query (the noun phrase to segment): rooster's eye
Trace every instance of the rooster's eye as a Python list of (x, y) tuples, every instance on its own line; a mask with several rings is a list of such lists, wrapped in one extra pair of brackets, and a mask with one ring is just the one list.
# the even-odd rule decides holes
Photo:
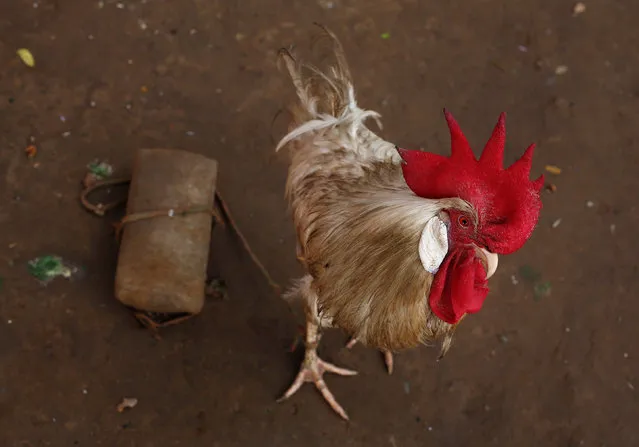
[(469, 219), (465, 216), (461, 215), (463, 216), (459, 216), (458, 221), (459, 225), (465, 228), (467, 228), (470, 224), (470, 223)]

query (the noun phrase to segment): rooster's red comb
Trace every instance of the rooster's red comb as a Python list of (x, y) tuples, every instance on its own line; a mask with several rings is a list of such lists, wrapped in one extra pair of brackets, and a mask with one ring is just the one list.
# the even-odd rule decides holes
[(445, 116), (451, 135), (451, 156), (447, 157), (422, 151), (398, 149), (403, 160), (402, 168), (405, 181), (411, 190), (420, 197), (436, 199), (442, 198), (459, 197), (473, 205), (479, 216), (479, 236), (490, 251), (501, 254), (511, 253), (519, 249), (530, 236), (537, 222), (541, 208), (540, 191), (544, 182), (543, 175), (531, 182), (529, 178), (534, 148), (534, 144), (528, 147), (523, 156), (506, 169), (502, 168), (506, 133), (505, 128), (505, 113), (500, 114), (498, 122), (479, 159), (477, 160), (458, 124), (450, 113), (444, 109)]

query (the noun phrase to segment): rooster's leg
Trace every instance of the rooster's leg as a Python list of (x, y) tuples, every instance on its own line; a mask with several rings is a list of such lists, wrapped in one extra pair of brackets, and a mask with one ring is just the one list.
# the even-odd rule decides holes
[[(389, 375), (392, 374), (394, 367), (394, 359), (393, 354), (391, 351), (387, 350), (381, 350), (382, 354), (384, 355), (384, 359), (387, 369)], [(357, 338), (353, 338), (347, 343), (346, 347), (347, 349), (351, 349), (357, 342)]]
[(324, 381), (323, 376), (324, 372), (331, 372), (339, 375), (348, 376), (356, 375), (358, 372), (338, 367), (319, 358), (317, 354), (317, 347), (319, 343), (320, 337), (318, 330), (318, 325), (310, 319), (307, 321), (306, 334), (306, 350), (304, 359), (300, 371), (292, 384), (279, 401), (282, 401), (292, 396), (306, 382), (313, 382), (330, 406), (343, 418), (347, 420), (349, 419), (345, 411), (336, 400)]

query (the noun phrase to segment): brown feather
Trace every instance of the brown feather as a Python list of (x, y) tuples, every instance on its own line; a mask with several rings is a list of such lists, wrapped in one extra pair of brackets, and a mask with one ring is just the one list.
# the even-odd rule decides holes
[(428, 295), (434, 276), (425, 270), (419, 258), (418, 246), (422, 231), (427, 221), (444, 210), (453, 208), (473, 212), (469, 204), (459, 199), (430, 200), (417, 197), (408, 189), (401, 172), (400, 159), (394, 145), (381, 139), (362, 124), (366, 118), (380, 116), (375, 112), (362, 110), (356, 104), (349, 71), (340, 45), (332, 34), (327, 31), (335, 43), (336, 64), (324, 72), (298, 62), (287, 49), (281, 52), (301, 101), (295, 110), (290, 132), (277, 147), (289, 146), (291, 160), (286, 189), (298, 238), (298, 255), (309, 273), (288, 292), (288, 298), (299, 297), (306, 301), (309, 313), (324, 327), (333, 326), (341, 328), (365, 344), (383, 349), (397, 350), (442, 340), (442, 355), (449, 348), (455, 327), (437, 318), (428, 307)]

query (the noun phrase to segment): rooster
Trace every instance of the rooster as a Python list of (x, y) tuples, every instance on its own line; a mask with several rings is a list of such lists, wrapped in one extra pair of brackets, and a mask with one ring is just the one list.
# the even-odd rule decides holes
[(529, 181), (534, 145), (529, 146), (523, 156), (507, 169), (502, 168), (505, 139), (505, 117), (502, 113), (479, 159), (475, 157), (467, 140), (452, 115), (444, 109), (444, 114), (451, 136), (451, 153), (449, 157), (423, 151), (402, 149), (382, 139), (365, 126), (366, 119), (376, 119), (380, 128), (379, 113), (358, 107), (343, 48), (334, 34), (322, 27), (334, 47), (335, 64), (325, 71), (298, 61), (287, 48), (280, 52), (299, 99), (288, 134), (281, 139), (275, 151), (287, 146), (291, 158), (285, 189), (297, 235), (297, 256), (307, 273), (284, 294), (289, 299), (301, 300), (306, 315), (305, 356), (299, 373), (280, 401), (289, 398), (306, 382), (313, 382), (334, 411), (348, 421), (348, 415), (332, 394), (322, 377), (325, 372), (348, 376), (358, 374), (322, 360), (317, 353), (322, 328), (340, 328), (352, 337), (349, 347), (357, 342), (380, 349), (384, 353), (388, 369), (392, 373), (392, 352), (427, 344), (441, 343), (440, 359), (449, 350), (456, 327), (465, 316), (479, 311), (489, 291), (487, 281), (497, 268), (498, 256), (515, 252), (527, 241), (537, 223), (541, 207), (540, 192), (544, 177)]

